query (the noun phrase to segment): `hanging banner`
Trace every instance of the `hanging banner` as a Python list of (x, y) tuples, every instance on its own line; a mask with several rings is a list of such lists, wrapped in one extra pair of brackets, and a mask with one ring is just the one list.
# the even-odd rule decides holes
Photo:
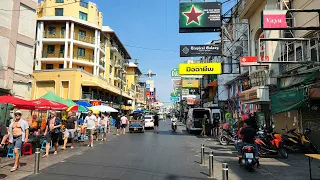
[(180, 57), (186, 57), (211, 56), (221, 56), (221, 45), (219, 44), (215, 44), (211, 45), (180, 45)]
[(214, 74), (221, 74), (222, 72), (222, 70), (221, 63), (198, 63), (194, 64), (179, 64), (179, 74), (182, 75), (197, 75)]
[(179, 32), (182, 33), (205, 32), (216, 32), (221, 30), (221, 3), (219, 2), (182, 2), (184, 3), (180, 3), (179, 20)]

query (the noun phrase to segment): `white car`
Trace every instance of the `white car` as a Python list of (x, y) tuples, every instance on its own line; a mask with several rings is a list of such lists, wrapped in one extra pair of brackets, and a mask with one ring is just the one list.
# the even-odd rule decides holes
[(154, 116), (152, 115), (146, 115), (145, 117), (144, 115), (145, 124), (145, 128), (154, 128)]

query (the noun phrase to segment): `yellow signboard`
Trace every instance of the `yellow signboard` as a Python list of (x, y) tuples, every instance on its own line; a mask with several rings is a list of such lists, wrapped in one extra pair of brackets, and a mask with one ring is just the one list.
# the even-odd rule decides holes
[(182, 80), (182, 87), (185, 88), (199, 88), (199, 80)]
[(222, 70), (221, 63), (198, 63), (196, 64), (179, 64), (179, 75), (197, 75), (214, 74), (221, 74), (222, 72)]

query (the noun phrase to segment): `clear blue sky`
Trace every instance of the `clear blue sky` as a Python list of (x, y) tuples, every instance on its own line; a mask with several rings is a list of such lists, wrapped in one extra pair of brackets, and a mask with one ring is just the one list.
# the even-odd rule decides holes
[[(171, 77), (170, 73), (173, 68), (177, 67), (179, 63), (185, 60), (185, 59), (179, 57), (179, 46), (183, 44), (203, 44), (219, 38), (218, 33), (193, 33), (179, 34), (179, 0), (90, 0), (98, 5), (99, 9), (103, 14), (103, 24), (109, 26), (115, 31), (133, 59), (138, 59), (141, 71), (145, 72), (150, 69), (158, 75), (154, 78), (157, 91), (157, 95), (162, 102), (169, 102), (170, 94), (172, 92)], [(235, 4), (235, 0), (232, 1), (223, 5), (223, 10), (224, 12), (229, 9)], [(143, 48), (161, 49), (162, 51), (150, 50)], [(131, 46), (142, 47), (142, 48), (136, 48)]]

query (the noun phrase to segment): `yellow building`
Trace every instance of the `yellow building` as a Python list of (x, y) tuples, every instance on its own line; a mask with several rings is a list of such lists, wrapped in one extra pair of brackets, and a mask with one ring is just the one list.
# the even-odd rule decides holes
[[(121, 43), (115, 32), (108, 26), (102, 26), (103, 18), (102, 13), (98, 11), (96, 4), (89, 2), (85, 2), (60, 0), (42, 1), (38, 6), (37, 13), (37, 27), (36, 42), (35, 65), (31, 98), (36, 99), (51, 91), (57, 95), (64, 98), (69, 98), (73, 100), (99, 100), (111, 104), (116, 108), (118, 108), (122, 99), (123, 109), (131, 109), (127, 106), (135, 97), (129, 91), (126, 78), (127, 73), (126, 69), (129, 64), (128, 59), (132, 59), (129, 54)], [(119, 98), (121, 94), (123, 98)]]
[(140, 104), (139, 108), (140, 107), (146, 104), (145, 98), (144, 97), (144, 93), (145, 93), (142, 89), (139, 83), (139, 78), (141, 75), (142, 74), (138, 66), (138, 62), (136, 61), (134, 62), (129, 62), (129, 64), (127, 68), (127, 87), (135, 98), (134, 104), (135, 109), (137, 106), (135, 106)]

